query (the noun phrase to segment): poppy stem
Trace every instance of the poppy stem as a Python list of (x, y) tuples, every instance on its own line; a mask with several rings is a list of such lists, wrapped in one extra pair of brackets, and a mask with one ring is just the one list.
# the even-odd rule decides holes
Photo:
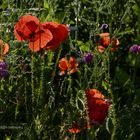
[(88, 106), (86, 94), (84, 91), (84, 96), (85, 108), (85, 114), (86, 112), (85, 116), (86, 114), (87, 127), (89, 130), (90, 128), (90, 120), (89, 115)]
[(31, 92), (32, 96), (32, 103), (31, 101), (32, 113), (31, 111), (32, 115), (32, 119), (33, 119), (35, 114), (34, 115), (35, 111), (35, 94), (34, 89), (35, 91), (34, 80), (34, 56), (32, 53), (31, 60), (31, 86), (32, 94)]
[(62, 48), (61, 46), (58, 52), (57, 57), (55, 64), (54, 70), (53, 74), (54, 72), (54, 74), (51, 79), (51, 81), (52, 83), (56, 74), (56, 71), (57, 67), (60, 57), (62, 49)]
[(26, 112), (26, 119), (28, 122), (29, 118), (29, 112), (28, 103), (29, 97), (28, 99), (29, 95), (27, 93), (27, 80), (25, 76), (24, 79), (24, 83), (25, 87), (24, 88), (25, 98)]
[(44, 74), (45, 62), (45, 58), (43, 56), (41, 63), (41, 69), (40, 82), (40, 86), (39, 91), (37, 97), (37, 103), (36, 101), (37, 105), (37, 109), (38, 108), (40, 97), (43, 93), (44, 79)]

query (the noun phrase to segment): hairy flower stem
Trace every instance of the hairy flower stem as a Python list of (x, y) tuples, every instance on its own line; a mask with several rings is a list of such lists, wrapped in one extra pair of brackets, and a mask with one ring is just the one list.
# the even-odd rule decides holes
[[(112, 91), (109, 85), (108, 88), (108, 92), (112, 100), (113, 115), (113, 126), (114, 126), (111, 137), (111, 140), (115, 140), (116, 134), (117, 128), (118, 130), (117, 119), (116, 110), (115, 105), (114, 96)], [(107, 65), (107, 69), (106, 80), (110, 85), (110, 78), (111, 80), (110, 75), (110, 53), (108, 49), (107, 58), (108, 64)]]
[(31, 130), (33, 134), (33, 139), (36, 139), (37, 138), (36, 127), (36, 107), (37, 103), (36, 105), (37, 97), (37, 95), (35, 89), (35, 81), (34, 68), (35, 68), (34, 64), (34, 60), (35, 58), (33, 53), (32, 52), (31, 61), (31, 91), (32, 91), (31, 95), (32, 99), (31, 104), (31, 117), (32, 125), (31, 129), (33, 130)]
[(56, 71), (57, 67), (60, 57), (62, 49), (61, 46), (58, 52), (57, 57), (55, 64), (53, 74), (54, 72), (54, 74), (51, 79), (51, 83), (53, 81), (56, 74)]
[(24, 90), (25, 98), (26, 112), (26, 119), (28, 122), (29, 118), (29, 114), (28, 101), (29, 97), (28, 99), (29, 94), (28, 96), (27, 91), (27, 80), (25, 76), (24, 81)]
[(114, 96), (112, 91), (111, 88), (108, 88), (108, 93), (109, 93), (112, 100), (112, 104), (113, 116), (113, 130), (111, 136), (111, 140), (116, 140), (117, 132), (119, 128), (119, 123), (117, 117), (117, 113), (116, 109)]
[(16, 103), (15, 114), (15, 119), (16, 121), (19, 111), (18, 112), (19, 109), (19, 102), (18, 99)]
[[(95, 64), (94, 67), (93, 72), (91, 76), (89, 81), (92, 81), (92, 77), (95, 77), (94, 78), (94, 85), (96, 89), (97, 86), (97, 82), (96, 84), (98, 72), (98, 68), (97, 64), (98, 66), (96, 58), (94, 64)], [(95, 76), (93, 76), (93, 75), (94, 75)]]
[(44, 79), (44, 72), (45, 64), (45, 60), (46, 59), (42, 58), (41, 65), (41, 69), (40, 82), (40, 86), (39, 91), (37, 97), (37, 102), (36, 103), (38, 108), (39, 102), (40, 97), (43, 93)]
[(115, 118), (117, 118), (115, 105), (114, 101), (114, 97), (112, 91), (110, 89), (110, 94), (112, 101), (113, 115), (113, 130), (111, 136), (111, 140), (115, 140), (117, 128), (117, 119)]
[(32, 95), (32, 100), (31, 104), (32, 108), (32, 113), (31, 111), (32, 115), (32, 120), (34, 118), (35, 112), (35, 91), (34, 78), (34, 56), (32, 53), (31, 60), (31, 88), (32, 92), (31, 95), (32, 93), (31, 97)]

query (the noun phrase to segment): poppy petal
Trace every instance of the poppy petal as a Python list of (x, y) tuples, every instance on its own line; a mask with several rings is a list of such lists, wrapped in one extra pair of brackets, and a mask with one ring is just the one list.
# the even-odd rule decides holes
[(31, 21), (27, 23), (26, 24), (26, 25), (31, 32), (35, 32), (39, 25), (34, 22), (35, 21)]
[(74, 57), (70, 57), (69, 62), (66, 58), (62, 58), (59, 62), (59, 67), (61, 71), (60, 74), (63, 75), (66, 70), (68, 74), (71, 74), (76, 72), (77, 70), (78, 72), (78, 67), (77, 69), (78, 64), (75, 59)]
[(101, 92), (96, 89), (90, 89), (85, 91), (87, 99), (87, 103), (89, 115), (90, 120), (91, 124), (98, 124), (103, 123), (108, 113), (108, 111), (110, 104), (108, 103), (107, 102), (104, 98), (104, 95), (100, 93)]
[(65, 74), (65, 71), (60, 71), (59, 75), (61, 76)]
[(59, 32), (58, 26), (59, 24), (55, 22), (44, 22), (46, 23), (42, 23), (43, 28), (45, 29), (49, 29), (53, 35), (53, 39), (46, 45), (46, 49), (56, 50), (57, 48), (60, 44), (60, 39), (59, 39), (61, 35), (60, 34), (60, 30)]
[(68, 27), (66, 25), (60, 24), (59, 24), (58, 28), (60, 32), (60, 33), (59, 37), (61, 38), (59, 38), (62, 43), (67, 37), (68, 35)]
[(20, 19), (19, 21), (23, 23), (27, 23), (31, 21), (33, 21), (37, 24), (39, 24), (39, 20), (36, 16), (30, 15), (23, 15)]
[(24, 35), (23, 31), (24, 29), (24, 27), (21, 28), (19, 24), (16, 24), (14, 27), (14, 32), (15, 38), (19, 41), (23, 41), (28, 39), (28, 37)]
[(70, 128), (67, 130), (71, 133), (76, 133), (74, 134), (81, 132), (80, 127), (79, 128), (78, 124), (75, 124)]
[(59, 62), (59, 67), (62, 71), (66, 71), (68, 68), (68, 60), (66, 58), (62, 58)]
[(46, 45), (46, 49), (56, 50), (59, 46), (62, 41), (65, 41), (63, 40), (67, 37), (68, 33), (68, 29), (65, 25), (56, 23), (57, 22), (47, 22), (42, 24), (43, 28), (48, 29), (52, 32), (53, 36), (53, 39)]
[(7, 43), (3, 42), (4, 41), (0, 39), (0, 52), (2, 50), (1, 54), (3, 55), (7, 54), (7, 53), (9, 50), (9, 45)]
[(119, 45), (119, 40), (117, 38), (113, 37), (112, 37), (111, 41), (112, 47), (115, 47)]
[(77, 67), (78, 65), (78, 64), (75, 58), (74, 57), (70, 57), (69, 63), (69, 67), (72, 69)]
[(102, 94), (101, 93), (99, 90), (95, 89), (88, 89), (90, 90), (86, 90), (86, 92), (87, 98), (92, 99), (93, 98), (104, 99), (104, 95)]
[(42, 30), (42, 32), (38, 32), (40, 33), (36, 34), (37, 38), (35, 41), (30, 41), (29, 43), (29, 47), (32, 51), (36, 52), (40, 50), (42, 48), (44, 48), (49, 41), (52, 40), (53, 37), (50, 31), (46, 29), (47, 30)]
[(105, 51), (105, 47), (104, 47), (100, 45), (100, 46), (97, 47), (98, 51), (101, 53), (103, 53)]
[(98, 43), (100, 44), (98, 45), (103, 45), (104, 47), (108, 47), (108, 46), (110, 43), (110, 34), (108, 33), (102, 33), (98, 36), (100, 36), (100, 39)]
[(17, 40), (22, 41), (26, 40), (30, 38), (30, 34), (33, 34), (31, 33), (36, 31), (34, 30), (36, 30), (38, 25), (39, 25), (39, 21), (37, 17), (30, 15), (25, 15), (21, 17), (14, 27), (14, 31), (15, 37)]
[(89, 112), (89, 116), (92, 123), (95, 122), (96, 124), (100, 124), (103, 123), (108, 113), (108, 110), (109, 106), (105, 101), (105, 100), (98, 99), (94, 104), (94, 107), (93, 105), (92, 107), (93, 103), (92, 104), (88, 104)]
[(68, 74), (70, 74), (74, 73), (78, 71), (78, 68), (74, 68), (70, 70)]
[(21, 22), (24, 26), (22, 27), (24, 27), (23, 34), (28, 37), (30, 37), (30, 34), (34, 32), (35, 32), (39, 25), (39, 19), (35, 16), (29, 15), (25, 15), (23, 16), (22, 16), (20, 20)]
[(102, 33), (99, 35), (101, 38), (110, 36), (110, 33)]
[(23, 41), (28, 40), (29, 39), (29, 35), (32, 33), (26, 28), (23, 28), (24, 32), (19, 30), (15, 31), (14, 33), (17, 40), (22, 42)]
[(44, 29), (48, 29), (52, 32), (55, 31), (55, 27), (56, 29), (59, 24), (56, 22), (44, 22), (40, 25), (42, 25)]
[(46, 47), (44, 48), (49, 49), (53, 51), (55, 51), (60, 45), (60, 41), (54, 38), (46, 45)]
[(8, 53), (9, 49), (9, 45), (6, 43), (4, 44), (3, 53), (2, 54), (4, 55)]
[(110, 37), (104, 37), (100, 39), (98, 43), (101, 45), (102, 45), (106, 48), (109, 46), (110, 42)]

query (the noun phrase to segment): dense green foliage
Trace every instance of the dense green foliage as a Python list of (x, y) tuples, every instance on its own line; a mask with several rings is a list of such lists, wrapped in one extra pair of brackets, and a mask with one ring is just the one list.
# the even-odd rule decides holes
[[(4, 59), (8, 66), (9, 76), (5, 78), (0, 78), (0, 139), (10, 140), (41, 140), (39, 139), (48, 140), (94, 140), (136, 140), (140, 139), (140, 75), (140, 54), (135, 54), (128, 52), (131, 45), (136, 44), (140, 45), (140, 5), (138, 0), (54, 0), (0, 0), (0, 38), (9, 44), (10, 50)], [(28, 44), (16, 40), (13, 32), (14, 26), (21, 16), (26, 14), (31, 14), (37, 16), (42, 21), (55, 21), (66, 24), (77, 29), (78, 30), (71, 30), (67, 39), (64, 43), (62, 43), (58, 50), (54, 52), (50, 51), (35, 53), (28, 49)], [(72, 124), (86, 118), (85, 112), (86, 108), (86, 101), (84, 91), (89, 88), (95, 88), (101, 91), (107, 99), (111, 99), (112, 103), (108, 116), (105, 122), (98, 126), (94, 126), (89, 130), (85, 130), (77, 134), (70, 134), (68, 131)], [(65, 56), (69, 57), (73, 56), (78, 59), (82, 59), (85, 53), (90, 52), (94, 54), (94, 59), (92, 63), (88, 64), (79, 63), (78, 72), (71, 75), (60, 76), (59, 73), (58, 63), (60, 59)], [(100, 28), (103, 23), (109, 24), (110, 37), (115, 36), (120, 42), (118, 51), (111, 53), (108, 48), (103, 54), (98, 52), (96, 38), (102, 31)]]

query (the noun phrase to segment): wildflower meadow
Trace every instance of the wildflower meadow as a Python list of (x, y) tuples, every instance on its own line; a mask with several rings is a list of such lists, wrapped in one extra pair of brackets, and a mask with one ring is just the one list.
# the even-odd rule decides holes
[(0, 140), (140, 140), (140, 0), (0, 0)]

